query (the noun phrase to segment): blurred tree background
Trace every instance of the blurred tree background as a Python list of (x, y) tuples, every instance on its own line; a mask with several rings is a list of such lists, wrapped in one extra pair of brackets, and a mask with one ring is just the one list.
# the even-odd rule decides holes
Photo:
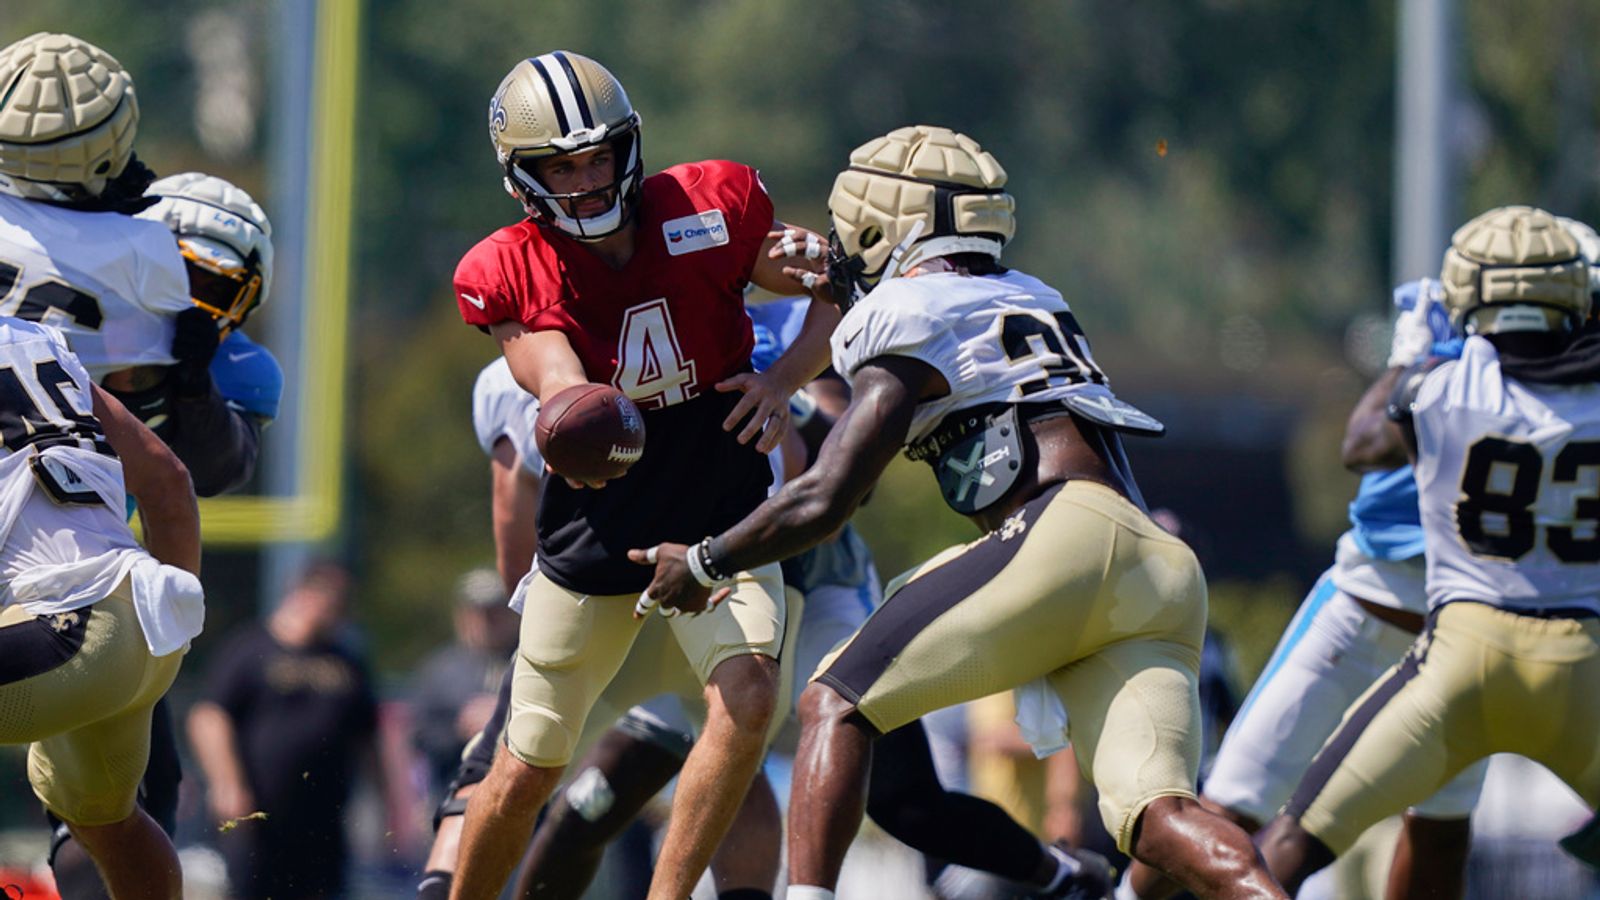
[[(1021, 221), (1006, 261), (1059, 287), (1075, 308), (1120, 393), (1169, 421), (1169, 437), (1132, 447), (1146, 496), (1184, 517), (1213, 577), (1217, 625), (1234, 633), (1253, 672), (1342, 529), (1354, 481), (1336, 465), (1343, 417), (1385, 349), (1395, 109), (1395, 3), (1376, 0), (1203, 0), (1181, 3), (1039, 0), (776, 4), (746, 0), (550, 3), (384, 1), (366, 4), (359, 93), (354, 347), (349, 428), (353, 479), (342, 553), (354, 566), (380, 667), (398, 675), (448, 633), (448, 585), (463, 568), (491, 560), (486, 464), (471, 435), (469, 393), (475, 372), (496, 353), (489, 339), (460, 324), (449, 285), (455, 261), (477, 239), (521, 214), (503, 190), (485, 130), (485, 107), (502, 74), (522, 57), (560, 47), (596, 56), (623, 81), (642, 116), (647, 167), (718, 156), (759, 166), (784, 218), (823, 228), (830, 181), (855, 144), (911, 121), (948, 125), (975, 136), (1008, 167)], [(1462, 0), (1459, 18), (1462, 97), (1451, 118), (1463, 183), (1455, 219), (1501, 203), (1528, 202), (1591, 221), (1600, 218), (1600, 61), (1592, 51), (1600, 14), (1593, 0)], [(40, 29), (73, 31), (110, 49), (135, 74), (143, 111), (139, 153), (161, 173), (201, 168), (234, 178), (268, 203), (273, 3), (6, 0), (0, 43)], [(860, 518), (886, 576), (949, 542), (970, 538), (967, 525), (943, 509), (919, 468), (899, 461)], [(218, 621), (251, 613), (248, 596), (213, 610)]]

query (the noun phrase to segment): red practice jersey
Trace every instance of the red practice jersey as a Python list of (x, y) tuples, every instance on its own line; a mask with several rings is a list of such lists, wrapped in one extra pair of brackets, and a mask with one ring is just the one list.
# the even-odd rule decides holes
[(748, 366), (753, 340), (750, 320), (744, 312), (743, 295), (758, 251), (773, 223), (773, 207), (754, 169), (724, 160), (678, 165), (645, 179), (638, 207), (634, 256), (622, 270), (614, 270), (575, 239), (529, 220), (499, 230), (470, 250), (456, 269), (455, 284), (458, 305), (467, 323), (484, 327), (515, 320), (534, 330), (559, 330), (568, 337), (591, 381), (613, 384), (643, 408), (661, 408), (698, 396), (718, 381)]
[(754, 339), (742, 296), (774, 216), (771, 202), (754, 169), (724, 160), (678, 165), (645, 179), (635, 218), (635, 252), (625, 267), (615, 271), (580, 241), (529, 220), (499, 230), (473, 247), (458, 265), (453, 286), (465, 322), (484, 328), (506, 321), (518, 321), (532, 330), (559, 330), (569, 339), (591, 381), (613, 384), (645, 410), (646, 453), (627, 475), (598, 490), (572, 490), (559, 478), (546, 478), (538, 519), (540, 569), (561, 586), (593, 595), (642, 591), (652, 573), (626, 560), (626, 549), (667, 541), (688, 543), (732, 525), (763, 499), (771, 474), (766, 459), (720, 428), (738, 395), (715, 392), (715, 383), (749, 368)]

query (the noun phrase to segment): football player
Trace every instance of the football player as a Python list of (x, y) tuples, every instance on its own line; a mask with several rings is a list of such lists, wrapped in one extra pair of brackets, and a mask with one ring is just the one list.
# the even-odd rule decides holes
[[(259, 428), (275, 414), (282, 376), (270, 354), (232, 330), (229, 351), (218, 355), (219, 319), (234, 329), (263, 298), (271, 262), (270, 224), (248, 195), (219, 179), (192, 174), (152, 182), (154, 176), (132, 153), (139, 112), (132, 80), (111, 55), (70, 35), (40, 33), (0, 49), (0, 82), (11, 85), (0, 108), (0, 312), (59, 326), (91, 375), (175, 449), (204, 497), (246, 482), (255, 468)], [(150, 767), (140, 801), (170, 832), (175, 825), (178, 782), (182, 774), (165, 702), (156, 708)], [(99, 894), (92, 868), (67, 843), (70, 833), (58, 827), (50, 859), (62, 890), (78, 897)], [(210, 277), (204, 255), (214, 262), (232, 253), (240, 264)]]
[[(640, 628), (634, 601), (649, 580), (621, 551), (730, 524), (762, 500), (772, 477), (765, 457), (786, 432), (789, 396), (825, 366), (832, 317), (820, 304), (799, 341), (766, 373), (750, 373), (751, 326), (741, 299), (750, 280), (782, 294), (802, 288), (800, 267), (788, 265), (778, 245), (783, 228), (754, 169), (722, 161), (685, 164), (645, 178), (637, 117), (620, 83), (598, 62), (558, 50), (522, 61), (505, 77), (489, 104), (489, 130), (510, 191), (528, 218), (491, 235), (468, 252), (456, 270), (455, 289), (463, 318), (495, 336), (518, 384), (543, 401), (574, 385), (596, 382), (616, 385), (643, 409), (650, 442), (625, 478), (594, 486), (546, 478), (540, 499), (538, 568), (522, 587), (525, 609), (507, 728), (489, 774), (469, 800), (452, 897), (482, 897), (498, 891), (528, 841), (537, 814), (570, 760), (589, 711), (623, 662)], [(706, 726), (682, 769), (650, 896), (680, 898), (691, 891), (732, 819), (759, 765), (781, 692), (779, 659), (786, 630), (781, 576), (775, 565), (740, 575), (735, 599), (709, 616), (673, 618), (670, 629), (704, 686)], [(817, 235), (805, 239), (821, 255)]]
[[(1000, 807), (980, 797), (946, 789), (939, 779), (925, 727), (920, 719), (882, 736), (875, 745), (864, 814), (887, 833), (932, 859), (997, 875), (1041, 897), (1093, 896), (1092, 887), (1109, 880), (1109, 864), (1094, 852), (1044, 844)], [(880, 581), (869, 549), (853, 526), (847, 523), (837, 536), (782, 563), (786, 587), (803, 592), (805, 603), (797, 649), (796, 671), (808, 676), (832, 648), (850, 636), (882, 601)], [(800, 448), (785, 447), (786, 459), (797, 458), (792, 478), (815, 460), (828, 433), (849, 404), (849, 386), (830, 368), (795, 399), (792, 422), (805, 441)], [(759, 327), (765, 322), (782, 346), (797, 333), (811, 300), (800, 296), (750, 306), (750, 314)], [(805, 682), (796, 683), (796, 706)], [(764, 366), (758, 344), (757, 367)]]
[(276, 417), (284, 379), (272, 352), (251, 340), (241, 329), (269, 295), (273, 268), (272, 228), (268, 216), (247, 192), (222, 178), (192, 171), (158, 179), (145, 193), (158, 201), (138, 217), (163, 223), (174, 236), (184, 262), (192, 306), (177, 316), (174, 355), (180, 361), (166, 371), (171, 385), (165, 438), (191, 470), (200, 497), (237, 490), (254, 475), (261, 431)]
[[(603, 734), (587, 728), (579, 746), (593, 745), (567, 790), (557, 795), (545, 824), (534, 837), (517, 896), (579, 896), (592, 878), (606, 843), (677, 773), (693, 741), (692, 729), (672, 696), (631, 710)], [(536, 549), (534, 525), (545, 464), (533, 440), (539, 402), (516, 383), (503, 356), (480, 372), (473, 391), (474, 426), (480, 445), (491, 459), (492, 505), (497, 567), (516, 603), (521, 601), (515, 587), (532, 566)], [(469, 746), (435, 816), (436, 835), (418, 890), (419, 900), (447, 897), (457, 863), (462, 814), (471, 795), (490, 768), (511, 700), (511, 675), (508, 671), (489, 722)], [(772, 809), (770, 864), (733, 857), (726, 841), (711, 863), (718, 882), (736, 891), (741, 884), (772, 884), (777, 873), (777, 812)], [(664, 624), (651, 623), (638, 661), (624, 665), (647, 669), (624, 685), (615, 685), (604, 705), (614, 710), (625, 687), (650, 695), (663, 687), (660, 668), (671, 641)], [(681, 686), (685, 690), (694, 680), (691, 673)], [(594, 721), (606, 722), (604, 710)]]
[[(1586, 223), (1564, 218), (1559, 219), (1577, 239), (1590, 270), (1591, 305), (1590, 322), (1600, 321), (1600, 233)], [(1583, 827), (1561, 839), (1560, 846), (1570, 854), (1591, 867), (1600, 868), (1600, 817), (1592, 817)]]
[(1591, 687), (1600, 679), (1600, 417), (1600, 329), (1584, 324), (1592, 304), (1587, 266), (1575, 237), (1549, 214), (1529, 207), (1504, 207), (1479, 216), (1454, 233), (1441, 272), (1446, 306), (1467, 337), (1459, 360), (1432, 359), (1405, 370), (1390, 370), (1369, 389), (1348, 426), (1345, 464), (1361, 470), (1387, 469), (1412, 460), (1419, 495), (1426, 557), (1427, 625), (1406, 656), (1356, 702), (1313, 762), (1287, 806), (1259, 838), (1272, 869), (1291, 889), (1346, 850), (1370, 824), (1426, 797), (1491, 752), (1516, 752), (1548, 766), (1592, 806), (1600, 799), (1600, 704)]
[[(1203, 790), (1204, 799), (1245, 830), (1254, 833), (1286, 804), (1314, 756), (1338, 725), (1345, 709), (1406, 653), (1422, 627), (1426, 610), (1422, 532), (1411, 466), (1365, 474), (1348, 513), (1352, 527), (1337, 541), (1335, 561), (1306, 597), (1224, 739)], [(1435, 795), (1407, 811), (1389, 877), (1389, 900), (1435, 895), (1461, 895), (1470, 840), (1470, 816), (1481, 790), (1487, 761), (1470, 766)], [(1387, 366), (1401, 370), (1429, 356), (1459, 356), (1461, 342), (1442, 303), (1442, 286), (1431, 278), (1397, 287), (1393, 298), (1401, 310)], [(1178, 887), (1149, 868), (1135, 862), (1120, 885), (1118, 897), (1162, 898), (1175, 893)], [(1360, 406), (1354, 416), (1368, 416), (1380, 410)], [(1369, 405), (1388, 399), (1369, 396)]]
[(1099, 786), (1102, 817), (1121, 849), (1152, 863), (1205, 897), (1282, 897), (1242, 830), (1198, 805), (1193, 790), (1200, 755), (1197, 674), (1205, 621), (1205, 583), (1192, 551), (1149, 519), (1121, 447), (1120, 432), (1160, 434), (1161, 424), (1114, 397), (1062, 295), (1036, 279), (1000, 266), (999, 253), (1014, 231), (1014, 207), (1001, 166), (971, 139), (943, 128), (916, 126), (897, 130), (857, 148), (829, 197), (834, 227), (826, 280), (848, 309), (832, 340), (835, 369), (853, 385), (853, 400), (812, 468), (738, 524), (691, 544), (668, 543), (631, 550), (631, 559), (655, 568), (648, 595), (662, 605), (688, 612), (728, 604), (728, 574), (795, 554), (838, 530), (901, 447), (933, 467), (943, 499), (985, 532), (890, 583), (883, 605), (823, 663), (801, 699), (802, 729), (789, 816), (790, 900), (831, 899), (844, 856), (858, 829), (873, 739), (934, 709), (1022, 686), (1039, 750), (1075, 745), (1085, 776)]
[[(152, 708), (175, 678), (184, 652), (203, 624), (198, 515), (188, 474), (171, 450), (92, 381), (55, 328), (6, 316), (0, 324), (0, 430), (0, 692), (0, 743), (29, 743), (29, 779), (38, 797), (72, 832), (114, 896), (177, 900), (182, 896), (181, 867), (171, 840), (154, 819), (134, 803), (150, 746)], [(138, 545), (125, 519), (125, 498), (131, 494), (143, 505), (147, 551)]]

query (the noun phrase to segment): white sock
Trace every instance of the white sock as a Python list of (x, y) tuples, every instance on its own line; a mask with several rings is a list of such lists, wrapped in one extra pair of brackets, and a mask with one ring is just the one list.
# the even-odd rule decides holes
[(787, 889), (785, 900), (835, 900), (835, 891), (816, 886), (800, 885), (790, 885)]
[(1058, 867), (1056, 873), (1044, 888), (1046, 892), (1052, 891), (1059, 887), (1066, 879), (1077, 874), (1081, 868), (1081, 863), (1074, 857), (1060, 848), (1049, 844), (1046, 848), (1056, 861)]
[(1113, 893), (1113, 900), (1141, 900), (1131, 886), (1131, 866), (1129, 871), (1124, 871), (1122, 877)]

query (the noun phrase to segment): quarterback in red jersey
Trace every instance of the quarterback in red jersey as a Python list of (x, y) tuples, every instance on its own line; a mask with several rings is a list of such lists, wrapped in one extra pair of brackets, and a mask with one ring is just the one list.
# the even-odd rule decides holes
[[(608, 383), (623, 391), (643, 409), (648, 437), (642, 458), (621, 478), (589, 486), (549, 477), (539, 504), (537, 565), (519, 586), (524, 609), (510, 715), (491, 771), (468, 805), (453, 898), (496, 895), (526, 843), (537, 812), (560, 778), (595, 699), (619, 670), (639, 630), (634, 603), (650, 580), (650, 571), (627, 561), (627, 549), (713, 533), (738, 521), (765, 498), (772, 475), (763, 454), (777, 445), (787, 427), (787, 398), (827, 366), (834, 308), (815, 303), (802, 334), (784, 357), (760, 375), (751, 372), (752, 328), (742, 302), (747, 283), (792, 294), (809, 278), (785, 261), (798, 239), (821, 255), (821, 240), (775, 221), (771, 201), (753, 168), (720, 160), (681, 165), (644, 178), (637, 116), (618, 81), (600, 64), (574, 53), (557, 51), (519, 62), (503, 80), (489, 107), (489, 128), (510, 191), (529, 218), (492, 234), (469, 251), (457, 268), (455, 287), (462, 318), (495, 336), (519, 385), (544, 401), (573, 384)], [(781, 575), (773, 565), (731, 575), (736, 588), (728, 601), (702, 615), (672, 618), (673, 635), (705, 685), (706, 727), (683, 768), (650, 896), (688, 897), (729, 824), (758, 766), (776, 703), (785, 620)]]

